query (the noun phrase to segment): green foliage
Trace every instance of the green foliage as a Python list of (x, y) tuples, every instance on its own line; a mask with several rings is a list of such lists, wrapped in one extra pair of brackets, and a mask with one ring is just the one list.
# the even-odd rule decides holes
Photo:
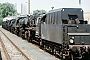
[(47, 12), (44, 10), (35, 10), (34, 9), (33, 14), (43, 14)]
[(2, 23), (3, 18), (0, 18), (0, 26)]
[(0, 10), (1, 15), (3, 18), (9, 16), (7, 15), (13, 16), (11, 15), (15, 15), (16, 9), (15, 11), (15, 6), (13, 4), (7, 3), (2, 3), (1, 5), (0, 3), (0, 8), (1, 12)]
[(15, 7), (13, 4), (6, 2), (8, 3), (3, 3), (1, 4), (0, 2), (0, 25), (1, 23), (1, 22), (4, 17), (11, 16), (15, 15), (16, 12)]

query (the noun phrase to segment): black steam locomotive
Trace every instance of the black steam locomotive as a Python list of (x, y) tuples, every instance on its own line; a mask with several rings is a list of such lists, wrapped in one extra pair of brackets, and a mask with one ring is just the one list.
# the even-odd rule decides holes
[[(72, 60), (76, 59), (80, 59), (85, 58), (85, 56), (90, 54), (90, 40), (89, 42), (90, 36), (90, 27), (89, 29), (90, 25), (86, 23), (88, 22), (86, 21), (84, 21), (83, 14), (83, 10), (80, 8), (62, 8), (60, 9), (52, 10), (47, 13), (43, 15), (36, 15), (38, 16), (34, 15), (26, 16), (24, 18), (20, 17), (20, 19), (16, 19), (16, 22), (17, 20), (14, 30), (13, 28), (13, 32), (15, 32), (15, 34), (19, 33), (19, 36), (24, 37), (24, 39), (26, 39), (31, 42), (35, 42), (39, 44), (40, 48), (44, 49), (44, 50), (49, 52), (50, 53), (63, 59), (67, 59), (67, 58)], [(4, 29), (6, 25), (7, 26), (5, 23), (7, 22), (5, 21), (4, 20), (2, 26)], [(14, 23), (15, 22), (13, 22), (12, 27)], [(19, 28), (16, 28), (17, 27)], [(12, 28), (11, 29), (12, 31)]]

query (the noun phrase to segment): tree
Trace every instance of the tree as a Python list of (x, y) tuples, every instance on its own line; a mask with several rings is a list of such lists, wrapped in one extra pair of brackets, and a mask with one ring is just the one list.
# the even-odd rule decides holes
[(35, 10), (34, 9), (33, 14), (45, 14), (47, 12), (44, 10)]
[(1, 4), (0, 2), (0, 25), (1, 23), (1, 22), (4, 17), (11, 16), (15, 15), (16, 12), (14, 4), (9, 3), (7, 2), (8, 3), (3, 3)]
[(3, 18), (9, 16), (7, 15), (13, 16), (11, 15), (15, 15), (16, 12), (15, 7), (14, 5), (7, 2), (8, 3), (4, 3), (0, 4), (0, 8), (1, 12), (0, 10), (1, 15)]

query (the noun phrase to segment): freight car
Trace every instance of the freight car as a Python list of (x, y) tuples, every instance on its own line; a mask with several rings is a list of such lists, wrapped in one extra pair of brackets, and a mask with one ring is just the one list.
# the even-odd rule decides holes
[(68, 59), (66, 58), (72, 59), (72, 60), (77, 58), (80, 59), (84, 58), (85, 56), (85, 54), (90, 54), (90, 39), (89, 41), (90, 37), (90, 25), (85, 22), (87, 21), (84, 21), (83, 14), (83, 10), (80, 8), (60, 8), (62, 9), (58, 9), (50, 11), (46, 14), (38, 21), (38, 26), (37, 24), (38, 29), (36, 29), (36, 31), (38, 34), (40, 41), (40, 47), (45, 50), (49, 52), (50, 52), (50, 53), (63, 58), (64, 59)]

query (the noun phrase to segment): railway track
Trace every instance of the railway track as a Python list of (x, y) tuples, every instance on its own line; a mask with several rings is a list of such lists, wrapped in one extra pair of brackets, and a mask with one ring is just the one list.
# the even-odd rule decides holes
[(0, 29), (1, 38), (0, 36), (0, 41), (3, 48), (4, 52), (5, 55), (7, 60), (32, 60), (23, 53), (25, 52), (21, 52), (23, 51), (19, 49), (18, 46), (17, 46), (4, 34)]

